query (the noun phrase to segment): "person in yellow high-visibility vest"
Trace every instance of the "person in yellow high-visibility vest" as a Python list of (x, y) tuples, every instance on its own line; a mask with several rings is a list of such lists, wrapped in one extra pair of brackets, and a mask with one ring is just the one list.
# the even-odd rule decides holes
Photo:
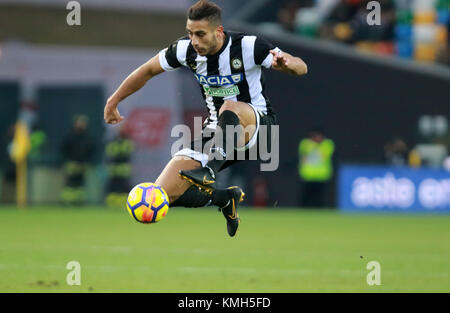
[(121, 208), (126, 202), (128, 194), (131, 189), (130, 181), (132, 173), (131, 159), (135, 146), (133, 141), (129, 137), (127, 124), (123, 124), (116, 137), (106, 144), (105, 151), (108, 167), (108, 181), (106, 185), (106, 196), (105, 201), (108, 206)]
[(325, 137), (322, 131), (314, 129), (310, 131), (309, 137), (302, 140), (301, 141), (298, 148), (299, 158), (299, 174), (302, 181), (302, 196), (300, 205), (306, 207), (321, 207), (325, 206), (326, 188), (333, 175), (333, 166), (332, 159), (335, 148), (334, 142), (330, 139)]
[(86, 175), (89, 167), (92, 162), (92, 157), (95, 151), (95, 144), (88, 131), (89, 120), (87, 116), (79, 115), (74, 118), (73, 130), (62, 140), (61, 151), (64, 162), (63, 170), (65, 175), (65, 185), (62, 190), (61, 195), (61, 200), (64, 205), (80, 205), (85, 204), (87, 197), (87, 190), (85, 185)]

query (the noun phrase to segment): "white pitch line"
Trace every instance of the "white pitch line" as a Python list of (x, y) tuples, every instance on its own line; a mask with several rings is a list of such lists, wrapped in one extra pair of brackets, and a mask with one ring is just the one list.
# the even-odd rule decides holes
[[(221, 272), (228, 273), (253, 274), (259, 274), (294, 275), (310, 275), (312, 274), (329, 276), (336, 275), (348, 277), (349, 276), (364, 276), (368, 273), (364, 269), (360, 270), (344, 270), (322, 269), (312, 270), (314, 269), (291, 269), (269, 268), (260, 268), (260, 269), (241, 267), (222, 268), (214, 267), (178, 267), (174, 269), (182, 272), (199, 273), (204, 273), (208, 272), (213, 273), (217, 273)], [(122, 271), (129, 272), (154, 272), (154, 268), (150, 266), (132, 266), (110, 265), (82, 265), (82, 269), (97, 270), (104, 272), (118, 272)], [(15, 269), (46, 269), (67, 271), (65, 264), (61, 264), (57, 265), (53, 264), (40, 265), (36, 264), (0, 264), (0, 271)], [(415, 271), (414, 275), (422, 275), (427, 277), (440, 278), (445, 278), (450, 277), (450, 272), (419, 272)], [(388, 271), (384, 270), (383, 274), (396, 275), (397, 271)]]

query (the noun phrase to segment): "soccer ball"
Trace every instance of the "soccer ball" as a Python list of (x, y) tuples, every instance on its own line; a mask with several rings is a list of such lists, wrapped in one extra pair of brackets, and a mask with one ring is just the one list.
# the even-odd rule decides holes
[(142, 183), (135, 186), (130, 192), (127, 199), (127, 209), (129, 213), (136, 221), (147, 224), (156, 223), (166, 216), (169, 208), (169, 199), (166, 192), (164, 191), (162, 187), (152, 183)]

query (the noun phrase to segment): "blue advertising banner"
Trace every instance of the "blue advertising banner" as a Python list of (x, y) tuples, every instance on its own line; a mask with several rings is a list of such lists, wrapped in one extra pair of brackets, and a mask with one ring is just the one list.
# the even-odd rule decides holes
[(339, 208), (344, 211), (397, 212), (443, 212), (450, 213), (450, 172), (445, 170), (425, 169), (397, 168), (374, 166), (342, 166), (339, 171)]

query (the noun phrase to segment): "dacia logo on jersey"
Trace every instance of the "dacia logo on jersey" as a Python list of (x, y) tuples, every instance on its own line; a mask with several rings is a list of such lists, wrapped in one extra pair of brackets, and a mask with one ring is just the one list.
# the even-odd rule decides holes
[(206, 76), (198, 74), (194, 73), (196, 74), (194, 74), (198, 81), (201, 85), (216, 86), (220, 86), (233, 85), (237, 84), (242, 81), (243, 81), (243, 74), (241, 73), (225, 76)]

